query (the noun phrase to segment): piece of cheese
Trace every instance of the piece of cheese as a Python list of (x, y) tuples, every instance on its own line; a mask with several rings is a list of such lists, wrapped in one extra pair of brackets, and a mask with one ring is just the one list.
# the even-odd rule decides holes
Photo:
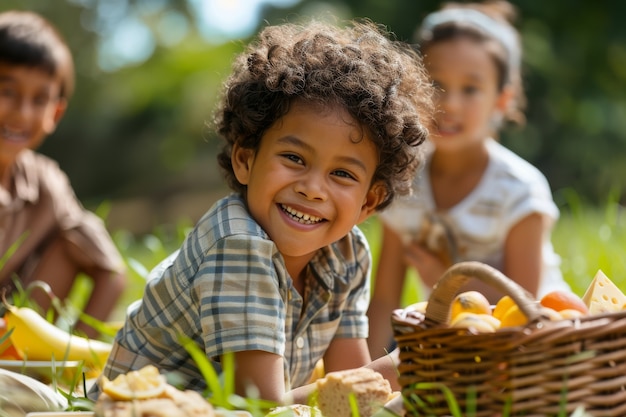
[(600, 269), (596, 274), (592, 282), (586, 291), (582, 299), (589, 309), (589, 314), (599, 314), (610, 313), (623, 310), (626, 304), (626, 296)]

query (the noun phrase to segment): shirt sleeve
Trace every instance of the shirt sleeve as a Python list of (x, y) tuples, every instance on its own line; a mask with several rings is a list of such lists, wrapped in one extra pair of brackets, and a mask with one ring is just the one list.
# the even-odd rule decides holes
[(550, 220), (551, 226), (556, 222), (559, 216), (559, 211), (552, 197), (551, 191), (545, 178), (537, 176), (535, 180), (531, 183), (520, 183), (509, 201), (509, 208), (504, 211), (506, 213), (505, 222), (505, 230), (510, 230), (518, 221), (531, 214), (538, 213), (543, 215)]
[(61, 231), (62, 236), (74, 246), (72, 255), (80, 265), (99, 268), (114, 271), (122, 271), (126, 268), (123, 259), (112, 239), (102, 219), (84, 208), (76, 196), (67, 176), (52, 160), (46, 164), (42, 164), (42, 175), (44, 191), (49, 195), (56, 220)]

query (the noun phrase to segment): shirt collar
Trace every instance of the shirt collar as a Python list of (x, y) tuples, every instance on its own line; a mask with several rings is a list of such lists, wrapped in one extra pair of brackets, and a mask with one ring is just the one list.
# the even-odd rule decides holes
[(14, 165), (12, 174), (15, 191), (16, 199), (22, 200), (28, 202), (36, 202), (39, 197), (39, 188), (40, 182), (37, 174), (38, 170), (38, 162), (35, 153), (30, 150), (23, 150), (18, 156)]

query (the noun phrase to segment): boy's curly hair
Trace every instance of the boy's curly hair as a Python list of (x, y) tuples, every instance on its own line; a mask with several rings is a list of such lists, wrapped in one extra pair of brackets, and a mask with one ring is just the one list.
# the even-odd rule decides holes
[(60, 97), (68, 100), (74, 91), (74, 65), (71, 53), (64, 39), (55, 27), (38, 13), (27, 11), (14, 10), (0, 13), (0, 62), (12, 65), (40, 68), (52, 76), (59, 77), (61, 84)]
[(232, 73), (226, 82), (224, 94), (216, 112), (214, 121), (218, 132), (227, 142), (217, 158), (231, 189), (244, 193), (246, 187), (238, 182), (233, 172), (231, 153), (235, 143), (242, 147), (257, 150), (264, 132), (289, 111), (290, 105), (297, 100), (326, 108), (342, 106), (371, 137), (379, 151), (379, 163), (373, 178), (373, 183), (381, 181), (385, 186), (388, 193), (376, 210), (381, 210), (392, 202), (395, 196), (409, 193), (412, 180), (422, 159), (421, 145), (427, 137), (432, 115), (432, 87), (419, 57), (408, 44), (396, 40), (383, 28), (367, 20), (351, 22), (344, 28), (314, 20), (305, 25), (287, 24), (267, 27), (261, 31), (256, 42), (249, 44), (246, 50), (235, 59)]

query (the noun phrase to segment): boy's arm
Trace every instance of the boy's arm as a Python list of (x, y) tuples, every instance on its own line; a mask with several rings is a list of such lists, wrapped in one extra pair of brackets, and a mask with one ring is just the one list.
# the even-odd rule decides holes
[[(283, 358), (276, 354), (258, 350), (250, 350), (238, 352), (234, 354), (235, 366), (235, 390), (236, 394), (246, 397), (256, 397), (282, 404), (285, 396), (284, 369)], [(258, 392), (247, 392), (250, 386), (254, 387)]]

